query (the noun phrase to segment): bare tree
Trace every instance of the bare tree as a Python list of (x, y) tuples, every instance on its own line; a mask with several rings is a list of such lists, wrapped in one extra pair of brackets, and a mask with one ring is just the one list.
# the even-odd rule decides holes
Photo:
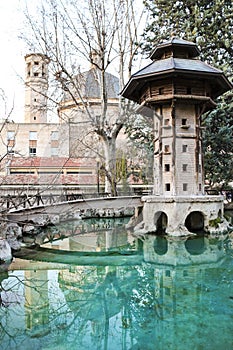
[[(5, 151), (0, 154), (0, 165), (2, 168), (2, 163), (7, 156), (10, 155), (13, 149), (15, 136), (18, 130), (18, 129), (17, 125), (14, 129), (15, 130), (13, 134), (11, 135), (6, 135), (8, 136), (4, 139), (2, 134), (4, 129), (8, 130), (8, 125), (12, 125), (12, 123), (14, 124), (13, 120), (11, 119), (13, 110), (14, 110), (14, 100), (12, 103), (9, 110), (9, 108), (7, 98), (3, 89), (0, 88), (0, 104), (2, 109), (1, 112), (1, 117), (2, 121), (0, 125), (0, 141), (3, 145)], [(6, 137), (5, 133), (4, 134)]]
[[(140, 40), (140, 34), (143, 29), (142, 25), (145, 14), (136, 0), (84, 0), (80, 2), (72, 0), (42, 0), (37, 15), (34, 19), (28, 7), (25, 12), (26, 18), (30, 31), (23, 34), (32, 51), (44, 53), (51, 59), (50, 68), (56, 80), (52, 85), (61, 88), (73, 101), (76, 106), (80, 106), (80, 102), (92, 129), (99, 136), (103, 149), (102, 168), (105, 172), (106, 181), (105, 190), (113, 195), (117, 195), (116, 188), (116, 140), (128, 117), (132, 110), (130, 103), (119, 96), (118, 110), (114, 118), (109, 118), (108, 89), (107, 75), (109, 70), (116, 71), (119, 78), (119, 90), (121, 90), (131, 74), (133, 65), (137, 57)], [(90, 62), (96, 69), (96, 80), (98, 81), (100, 106), (98, 116), (92, 108), (83, 94), (77, 74), (81, 62)]]

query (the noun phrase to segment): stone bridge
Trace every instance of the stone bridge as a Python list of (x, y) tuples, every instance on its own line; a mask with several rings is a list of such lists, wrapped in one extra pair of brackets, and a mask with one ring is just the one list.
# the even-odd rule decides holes
[(83, 217), (115, 217), (130, 216), (137, 212), (143, 207), (143, 203), (141, 201), (141, 196), (124, 196), (120, 197), (110, 197), (86, 199), (81, 199), (70, 201), (35, 206), (30, 208), (12, 209), (7, 212), (6, 216), (8, 220), (12, 222), (25, 223), (31, 222), (43, 225), (47, 223), (51, 223), (55, 224), (69, 220), (79, 219)]

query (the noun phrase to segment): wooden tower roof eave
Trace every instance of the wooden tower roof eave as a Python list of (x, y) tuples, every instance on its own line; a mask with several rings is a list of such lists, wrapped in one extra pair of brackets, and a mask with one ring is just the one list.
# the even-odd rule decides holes
[[(217, 72), (213, 73), (200, 71), (191, 70), (193, 71), (174, 68), (169, 70), (165, 71), (156, 72), (147, 74), (144, 74), (140, 76), (132, 76), (120, 94), (124, 97), (134, 101), (134, 102), (139, 103), (139, 97), (140, 99), (139, 93), (144, 86), (151, 81), (154, 81), (162, 78), (163, 79), (171, 77), (185, 77), (196, 76), (195, 77), (214, 81), (216, 86), (216, 90), (219, 92), (213, 96), (215, 98), (232, 89), (233, 89), (233, 86), (228, 80), (222, 72)], [(134, 95), (136, 91), (136, 97)]]

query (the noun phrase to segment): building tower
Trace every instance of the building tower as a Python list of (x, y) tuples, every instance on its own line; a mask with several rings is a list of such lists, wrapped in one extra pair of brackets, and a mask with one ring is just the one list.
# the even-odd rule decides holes
[[(221, 71), (203, 62), (197, 58), (200, 52), (195, 43), (173, 38), (157, 46), (152, 53), (151, 58), (153, 62), (132, 76), (122, 92), (123, 96), (140, 104), (141, 113), (146, 113), (154, 117), (154, 128), (155, 132), (154, 149), (154, 196), (145, 198), (144, 210), (149, 204), (149, 211), (144, 211), (144, 223), (148, 230), (156, 230), (159, 225), (168, 227), (171, 232), (175, 231), (180, 227), (193, 230), (209, 226), (209, 220), (215, 220), (223, 212), (222, 199), (206, 196), (204, 192), (203, 160), (201, 134), (201, 114), (215, 107), (214, 99), (233, 87)], [(208, 201), (212, 203), (212, 208), (208, 207)]]
[(24, 123), (47, 123), (47, 102), (48, 80), (48, 70), (49, 58), (45, 55), (36, 53), (32, 53), (25, 56), (26, 67), (25, 88), (25, 112)]

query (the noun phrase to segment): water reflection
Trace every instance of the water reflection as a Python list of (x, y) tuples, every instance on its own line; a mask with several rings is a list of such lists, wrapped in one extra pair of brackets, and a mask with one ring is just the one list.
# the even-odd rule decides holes
[[(80, 241), (78, 235), (71, 237), (69, 244), (65, 242), (67, 248), (84, 250), (92, 244), (90, 252), (97, 252), (96, 247), (106, 254), (98, 259), (98, 263), (89, 265), (60, 263), (56, 264), (50, 261), (41, 262), (16, 258), (9, 268), (8, 274), (1, 274), (1, 306), (0, 310), (1, 324), (0, 341), (1, 349), (81, 349), (135, 349), (151, 350), (158, 349), (206, 349), (232, 349), (232, 305), (233, 301), (232, 286), (232, 242), (230, 236), (208, 239), (204, 237), (179, 239), (146, 235), (140, 242), (128, 232), (114, 229), (110, 238), (106, 241), (106, 231), (110, 235), (109, 230), (92, 233), (95, 239), (90, 242), (90, 233), (83, 234)], [(119, 244), (119, 252), (134, 252), (125, 258), (135, 259), (136, 263), (127, 265), (118, 254), (119, 264), (105, 264), (111, 251), (117, 252), (117, 244)], [(55, 249), (57, 255), (63, 243), (61, 239), (61, 245)], [(99, 234), (102, 240), (98, 242)], [(100, 260), (104, 258), (104, 265)]]

